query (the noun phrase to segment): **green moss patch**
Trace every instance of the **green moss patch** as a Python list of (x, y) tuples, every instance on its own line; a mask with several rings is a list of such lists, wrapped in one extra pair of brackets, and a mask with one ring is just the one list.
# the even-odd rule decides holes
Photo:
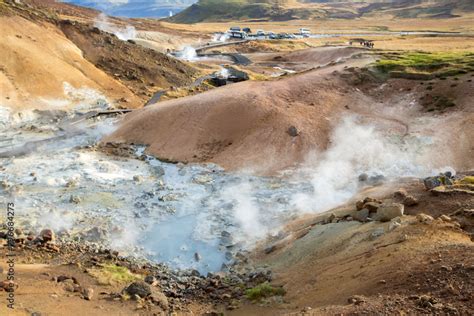
[(283, 288), (279, 287), (274, 287), (270, 284), (267, 282), (260, 284), (253, 288), (249, 289), (246, 290), (245, 294), (247, 298), (253, 301), (257, 301), (266, 298), (274, 296), (283, 296), (286, 292)]
[(423, 52), (407, 52), (405, 53), (397, 52), (382, 53), (382, 58), (375, 63), (375, 68), (380, 71), (394, 77), (418, 80), (429, 80), (435, 78), (443, 78), (465, 74), (474, 71), (473, 62), (474, 64), (474, 53), (456, 52), (439, 52), (435, 53)]
[(139, 275), (131, 273), (128, 268), (111, 264), (106, 264), (96, 268), (89, 269), (88, 273), (97, 279), (98, 283), (104, 285), (112, 285), (116, 284), (129, 283), (141, 279)]

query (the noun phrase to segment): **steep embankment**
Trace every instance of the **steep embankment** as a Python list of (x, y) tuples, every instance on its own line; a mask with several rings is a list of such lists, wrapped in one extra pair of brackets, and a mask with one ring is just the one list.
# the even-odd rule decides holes
[(44, 22), (33, 22), (22, 16), (0, 16), (0, 48), (2, 52), (0, 60), (0, 85), (2, 94), (0, 103), (13, 108), (28, 107), (43, 108), (58, 105), (59, 100), (66, 98), (65, 83), (77, 89), (85, 87), (99, 91), (114, 100), (123, 97), (129, 99), (131, 104), (138, 106), (139, 100), (129, 89), (97, 68), (91, 63), (83, 58), (81, 50), (70, 41), (52, 24)]
[[(34, 1), (24, 4), (8, 1), (0, 4), (0, 48), (2, 52), (0, 60), (0, 85), (2, 93), (1, 104), (14, 108), (24, 107), (41, 108), (64, 106), (76, 103), (92, 94), (103, 94), (111, 105), (136, 108), (142, 106), (157, 91), (164, 88), (189, 84), (196, 71), (191, 66), (150, 49), (145, 48), (128, 41), (121, 41), (115, 35), (101, 31), (87, 24), (62, 20), (58, 14), (62, 5), (68, 14), (74, 14), (69, 5), (57, 3), (49, 9), (37, 5)], [(90, 10), (85, 11), (90, 14)]]
[(144, 100), (148, 100), (156, 91), (166, 88), (177, 87), (190, 84), (197, 72), (194, 68), (187, 64), (165, 55), (152, 49), (145, 48), (130, 41), (119, 40), (116, 36), (77, 22), (62, 21), (59, 25), (61, 29), (68, 38), (83, 51), (84, 58), (92, 63), (112, 77), (114, 77), (129, 88), (137, 95)]

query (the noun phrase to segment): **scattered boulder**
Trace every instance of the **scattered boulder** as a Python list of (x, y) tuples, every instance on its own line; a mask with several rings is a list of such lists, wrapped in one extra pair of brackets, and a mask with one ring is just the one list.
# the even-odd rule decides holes
[(72, 283), (78, 284), (78, 282), (76, 278), (72, 276), (62, 275), (61, 275), (54, 279), (58, 282), (64, 282), (68, 280), (72, 280), (74, 282)]
[(294, 126), (290, 126), (287, 131), (288, 134), (292, 137), (296, 137), (300, 134), (299, 133), (298, 129)]
[(275, 244), (274, 244), (267, 246), (264, 250), (265, 254), (269, 254), (275, 251), (277, 248)]
[(82, 293), (85, 300), (91, 300), (93, 296), (94, 292), (95, 291), (91, 288), (87, 288), (83, 290), (83, 293)]
[(451, 172), (445, 172), (437, 176), (425, 178), (423, 181), (424, 181), (425, 188), (428, 190), (431, 190), (437, 187), (444, 185), (453, 185), (452, 174)]
[(334, 223), (338, 220), (336, 215), (333, 213), (332, 213), (324, 220), (324, 224)]
[(167, 298), (162, 292), (155, 289), (152, 293), (150, 297), (153, 303), (159, 306), (164, 310), (168, 310), (169, 308), (169, 303)]
[(81, 236), (84, 240), (92, 242), (97, 242), (104, 239), (107, 234), (107, 231), (99, 227), (94, 227), (82, 233), (81, 232)]
[(421, 213), (417, 215), (416, 218), (420, 223), (429, 223), (433, 221), (435, 219), (431, 216), (423, 213)]
[(139, 296), (137, 297), (144, 298), (149, 296), (153, 293), (152, 292), (150, 285), (143, 281), (136, 281), (125, 287), (123, 291), (132, 297)]
[(364, 208), (368, 209), (369, 213), (377, 212), (377, 211), (381, 205), (381, 203), (379, 202), (369, 202), (364, 204)]
[(449, 215), (450, 218), (454, 221), (459, 224), (462, 229), (471, 234), (471, 239), (474, 240), (474, 209), (469, 209), (461, 208), (450, 214)]
[(445, 215), (442, 215), (438, 218), (445, 222), (451, 222), (452, 220), (449, 216)]
[(70, 282), (65, 282), (64, 286), (64, 290), (68, 292), (75, 292), (74, 283)]
[(363, 209), (364, 208), (364, 204), (365, 204), (364, 200), (360, 200), (356, 202), (356, 207), (357, 211), (359, 211)]
[(80, 197), (75, 195), (71, 195), (70, 198), (69, 202), (72, 203), (77, 204), (81, 203), (81, 199)]
[(408, 196), (408, 192), (403, 188), (400, 188), (400, 189), (395, 192), (394, 191), (393, 197), (397, 199), (403, 199), (407, 197)]
[(40, 232), (40, 236), (43, 242), (54, 242), (55, 240), (55, 236), (54, 232), (50, 229), (45, 229)]
[(395, 221), (392, 220), (389, 225), (389, 231), (391, 231), (401, 226), (401, 224), (399, 222)]
[(358, 295), (354, 295), (348, 299), (348, 301), (350, 304), (359, 305), (365, 302), (366, 302), (366, 298), (363, 296)]
[(364, 208), (356, 212), (353, 216), (354, 219), (360, 222), (367, 222), (368, 220), (369, 214), (369, 210), (366, 208)]
[(146, 276), (144, 280), (146, 283), (151, 285), (152, 286), (156, 286), (158, 283), (158, 281), (156, 277), (152, 275), (147, 275), (149, 276)]
[(370, 185), (379, 185), (383, 183), (385, 179), (385, 176), (381, 175), (374, 175), (369, 177), (367, 183)]
[(424, 185), (427, 190), (429, 190), (434, 189), (434, 188), (442, 185), (441, 181), (436, 177), (428, 177), (430, 178), (426, 178), (422, 181), (424, 181)]
[(18, 284), (13, 281), (9, 280), (5, 280), (0, 282), (0, 289), (1, 289), (7, 292), (13, 292), (18, 288)]
[(194, 258), (196, 262), (202, 261), (200, 260), (202, 259), (200, 254), (197, 252), (194, 253)]
[(27, 238), (27, 237), (23, 232), (22, 230), (17, 228), (14, 232), (14, 239), (15, 243), (23, 244)]
[(423, 308), (432, 308), (434, 303), (435, 305), (437, 302), (438, 301), (434, 298), (428, 295), (421, 295), (418, 300), (417, 305)]
[(407, 195), (403, 200), (403, 205), (408, 206), (414, 206), (418, 204), (418, 200), (413, 196), (411, 195)]
[(374, 230), (370, 233), (370, 239), (373, 240), (383, 235), (385, 232), (384, 228), (380, 227)]
[(134, 177), (133, 175), (133, 181), (139, 183), (143, 182), (143, 177), (139, 175), (135, 175)]
[(194, 183), (204, 185), (213, 181), (213, 179), (211, 175), (207, 175), (205, 174), (203, 175), (195, 175), (197, 176), (193, 177), (193, 181)]
[(404, 214), (404, 205), (399, 203), (385, 203), (380, 205), (377, 210), (373, 218), (375, 220), (385, 222), (392, 220), (394, 218), (405, 215)]

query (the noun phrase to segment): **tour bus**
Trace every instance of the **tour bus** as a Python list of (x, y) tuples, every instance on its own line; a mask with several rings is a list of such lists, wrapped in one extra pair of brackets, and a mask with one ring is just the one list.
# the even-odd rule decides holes
[(229, 31), (228, 33), (231, 38), (238, 39), (242, 39), (242, 40), (247, 38), (247, 33), (242, 31)]

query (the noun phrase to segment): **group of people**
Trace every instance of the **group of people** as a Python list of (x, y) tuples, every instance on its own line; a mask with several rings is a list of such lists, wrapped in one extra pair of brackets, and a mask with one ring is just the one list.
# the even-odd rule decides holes
[[(370, 41), (359, 41), (360, 45), (368, 48), (374, 48), (374, 42)], [(348, 44), (352, 46), (353, 42), (351, 40)]]
[(373, 48), (374, 46), (374, 42), (370, 41), (361, 41), (360, 44), (362, 46), (364, 46), (368, 48)]

